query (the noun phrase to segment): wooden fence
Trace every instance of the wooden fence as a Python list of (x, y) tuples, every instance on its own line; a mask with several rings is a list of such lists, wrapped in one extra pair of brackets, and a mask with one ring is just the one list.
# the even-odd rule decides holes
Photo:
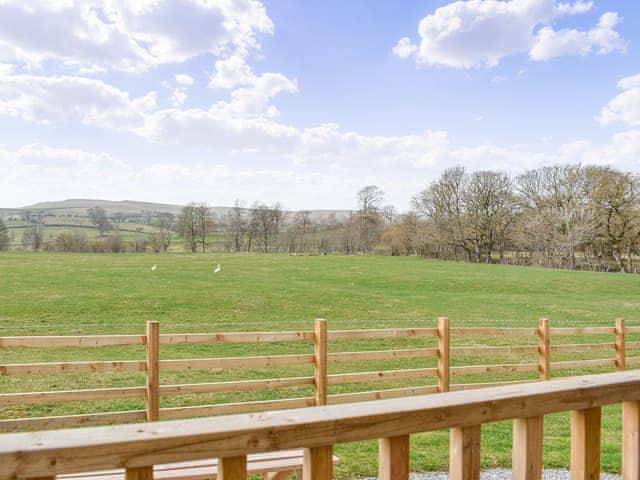
[(591, 480), (600, 478), (601, 406), (622, 402), (622, 471), (624, 480), (637, 480), (640, 472), (640, 372), (633, 371), (567, 378), (543, 382), (487, 388), (468, 392), (451, 392), (433, 395), (273, 412), (258, 415), (246, 414), (218, 418), (182, 420), (168, 422), (30, 433), (0, 435), (0, 480), (29, 479), (51, 480), (57, 475), (117, 469), (126, 469), (126, 479), (153, 479), (153, 465), (218, 458), (219, 474), (222, 480), (247, 480), (246, 455), (305, 447), (303, 480), (331, 480), (333, 475), (332, 453), (334, 444), (379, 438), (379, 480), (407, 480), (409, 471), (410, 434), (450, 428), (450, 480), (478, 480), (480, 472), (480, 437), (482, 424), (513, 419), (513, 479), (518, 480), (537, 480), (541, 477), (543, 426), (544, 415), (571, 410), (571, 443), (570, 468), (572, 480)]
[[(84, 361), (11, 364), (0, 365), (0, 375), (26, 375), (116, 371), (145, 372), (147, 383), (143, 386), (11, 393), (0, 394), (0, 406), (23, 405), (42, 403), (140, 398), (145, 400), (146, 409), (137, 410), (5, 419), (0, 420), (0, 432), (148, 421), (251, 412), (375, 400), (528, 382), (535, 379), (485, 383), (452, 383), (451, 379), (458, 375), (533, 372), (541, 380), (550, 380), (552, 372), (581, 368), (608, 367), (620, 371), (638, 362), (640, 357), (626, 357), (626, 349), (640, 349), (640, 342), (625, 342), (625, 333), (640, 333), (640, 326), (626, 326), (621, 318), (609, 327), (551, 328), (549, 320), (543, 318), (535, 328), (451, 327), (448, 318), (440, 317), (435, 328), (409, 328), (342, 330), (328, 330), (326, 320), (316, 320), (313, 331), (161, 334), (158, 322), (148, 322), (146, 335), (21, 336), (17, 337), (0, 337), (0, 348), (92, 347), (122, 345), (146, 345), (146, 360)], [(210, 343), (233, 343), (298, 342), (313, 342), (313, 352), (299, 354), (181, 359), (160, 359), (160, 348), (164, 345)], [(160, 370), (249, 368), (254, 367), (304, 365), (313, 365), (313, 375), (294, 377), (163, 385), (160, 381)], [(312, 387), (314, 395), (304, 397), (160, 408), (160, 397), (174, 395), (253, 391), (287, 387)], [(388, 350), (329, 352), (329, 344), (334, 341), (364, 339), (384, 339), (392, 337), (430, 337), (438, 344), (424, 347)], [(437, 363), (435, 367), (350, 372), (346, 373), (329, 373), (329, 365), (344, 362), (400, 359), (431, 358)], [(432, 378), (433, 384), (328, 395), (328, 386), (397, 379), (418, 379), (422, 381)], [(451, 339), (458, 337), (500, 336), (501, 335), (535, 338), (537, 345), (482, 346), (451, 346)], [(490, 355), (512, 355), (517, 354), (537, 355), (538, 361), (534, 363), (463, 365), (451, 366), (451, 358)], [(557, 344), (550, 342), (555, 335), (564, 337), (574, 335), (599, 335), (611, 337), (609, 342)], [(601, 351), (606, 358), (552, 362), (553, 352), (586, 352)]]

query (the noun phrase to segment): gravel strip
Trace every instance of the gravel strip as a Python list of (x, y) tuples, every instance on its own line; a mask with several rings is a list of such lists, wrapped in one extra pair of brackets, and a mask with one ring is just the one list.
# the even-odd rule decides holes
[[(481, 480), (511, 480), (512, 477), (511, 470), (507, 469), (490, 469), (481, 471)], [(449, 476), (447, 472), (432, 472), (428, 473), (410, 473), (410, 480), (448, 480)], [(569, 471), (561, 469), (545, 469), (543, 472), (543, 480), (569, 480)], [(621, 476), (616, 474), (602, 473), (600, 479), (603, 480), (621, 480)], [(377, 480), (374, 478), (372, 479), (364, 479), (367, 480)]]

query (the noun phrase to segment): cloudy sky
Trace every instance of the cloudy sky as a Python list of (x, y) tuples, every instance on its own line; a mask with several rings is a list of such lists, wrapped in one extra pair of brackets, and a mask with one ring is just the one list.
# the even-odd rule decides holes
[(527, 168), (559, 162), (610, 164), (622, 169), (640, 171), (640, 3), (635, 0), (472, 0), (468, 1), (392, 0), (101, 0), (0, 0), (0, 207), (22, 206), (39, 201), (72, 198), (126, 199), (178, 203), (201, 200), (212, 205), (231, 205), (235, 198), (283, 203), (288, 208), (352, 208), (355, 191), (366, 184), (377, 183), (400, 209), (446, 167), (460, 164), (472, 169), (503, 169), (515, 174)]

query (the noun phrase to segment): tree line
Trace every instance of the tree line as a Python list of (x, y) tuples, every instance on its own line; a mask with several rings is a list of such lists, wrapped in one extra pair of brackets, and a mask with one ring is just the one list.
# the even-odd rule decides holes
[[(62, 232), (45, 242), (41, 227), (33, 225), (24, 230), (22, 240), (23, 248), (34, 250), (114, 252), (164, 251), (182, 249), (191, 252), (249, 252), (303, 254), (366, 254), (417, 255), (448, 260), (542, 266), (546, 267), (603, 271), (635, 272), (640, 249), (640, 176), (604, 166), (555, 165), (530, 170), (513, 177), (501, 171), (469, 171), (459, 166), (445, 170), (442, 175), (413, 197), (409, 211), (399, 214), (393, 206), (386, 204), (384, 191), (374, 185), (366, 186), (356, 193), (357, 208), (340, 215), (332, 214), (321, 216), (310, 211), (286, 212), (280, 203), (268, 204), (257, 202), (249, 206), (239, 199), (224, 215), (217, 215), (204, 203), (193, 203), (184, 207), (179, 215), (159, 214), (155, 222), (155, 232), (147, 237), (124, 241), (115, 233), (106, 212), (98, 206), (89, 210), (88, 215), (98, 233), (98, 239), (89, 239), (84, 232)], [(8, 242), (7, 229), (0, 220), (0, 248)]]

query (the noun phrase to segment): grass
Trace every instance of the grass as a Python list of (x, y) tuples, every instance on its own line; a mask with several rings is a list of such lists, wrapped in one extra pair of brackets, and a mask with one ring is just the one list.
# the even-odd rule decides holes
[[(612, 325), (614, 317), (626, 317), (628, 324), (639, 324), (640, 276), (560, 271), (533, 268), (439, 262), (412, 257), (235, 255), (109, 255), (1, 253), (0, 264), (0, 335), (143, 333), (146, 320), (160, 320), (162, 332), (311, 329), (314, 317), (328, 318), (330, 328), (367, 328), (393, 326), (434, 326), (437, 315), (450, 316), (453, 325), (534, 326), (540, 316), (550, 317), (553, 326)], [(45, 376), (0, 377), (0, 392), (9, 392), (142, 385), (142, 375), (123, 372), (104, 374), (73, 374)], [(59, 360), (144, 358), (141, 347), (105, 347), (101, 348), (7, 349), (0, 351), (0, 363), (40, 362)], [(268, 344), (180, 345), (163, 347), (162, 358), (173, 358), (311, 352), (309, 342)], [(309, 365), (244, 370), (163, 372), (162, 383), (181, 383), (304, 375), (311, 374)], [(141, 408), (143, 403), (135, 399), (118, 401), (57, 403), (0, 407), (0, 417), (34, 416)], [(417, 471), (446, 468), (448, 435), (445, 431), (412, 436), (411, 467)], [(337, 473), (341, 478), (376, 474), (376, 442), (366, 442), (337, 446), (342, 461)], [(194, 405), (204, 403), (276, 398), (310, 394), (306, 388), (162, 398), (162, 406)], [(545, 464), (562, 468), (568, 464), (568, 414), (548, 416), (545, 434)], [(483, 427), (483, 466), (509, 466), (510, 458), (511, 425), (503, 422)], [(619, 471), (620, 409), (615, 406), (604, 409), (602, 464), (606, 471)], [(332, 342), (331, 349), (337, 351), (416, 347), (435, 344), (432, 338)], [(331, 365), (331, 373), (355, 371), (433, 366), (433, 359), (404, 359)], [(330, 393), (434, 383), (434, 378), (333, 386)], [(534, 344), (534, 338), (453, 338), (454, 344)], [(529, 362), (535, 356), (456, 358), (452, 364)], [(522, 378), (525, 374), (502, 374), (489, 376), (467, 375), (455, 378), (456, 383)], [(612, 357), (608, 352), (555, 354), (554, 360)], [(586, 337), (554, 338), (554, 343), (603, 342), (611, 338)], [(213, 274), (215, 264), (222, 264), (222, 273)], [(149, 271), (152, 264), (158, 264), (157, 272)]]

